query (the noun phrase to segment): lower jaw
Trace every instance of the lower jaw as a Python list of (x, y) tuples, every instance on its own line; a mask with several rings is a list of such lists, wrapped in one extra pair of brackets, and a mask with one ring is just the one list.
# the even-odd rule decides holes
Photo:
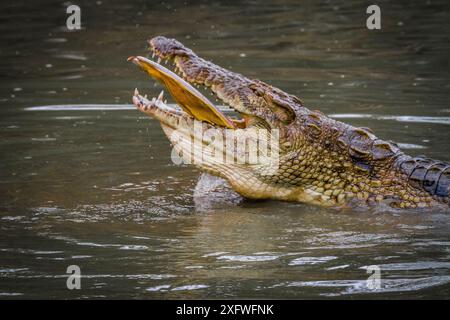
[(168, 106), (163, 100), (161, 94), (159, 98), (154, 98), (151, 100), (146, 99), (148, 98), (141, 96), (135, 89), (135, 93), (132, 99), (133, 103), (138, 110), (151, 117), (165, 124), (174, 128), (182, 121), (186, 123), (193, 122), (196, 120), (190, 116), (182, 111)]

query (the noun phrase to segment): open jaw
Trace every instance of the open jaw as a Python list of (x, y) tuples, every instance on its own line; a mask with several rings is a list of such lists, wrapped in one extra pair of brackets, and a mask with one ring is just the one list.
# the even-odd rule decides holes
[[(157, 62), (140, 56), (134, 56), (127, 58), (155, 79), (162, 83), (172, 97), (181, 108), (181, 110), (170, 107), (167, 105), (162, 92), (158, 97), (150, 100), (145, 96), (140, 95), (137, 89), (135, 89), (133, 100), (134, 105), (141, 111), (157, 119), (162, 123), (171, 126), (174, 130), (180, 118), (189, 121), (200, 121), (214, 127), (230, 129), (245, 128), (246, 124), (244, 120), (238, 119), (233, 119), (227, 116), (222, 112), (207, 98), (191, 84), (200, 84), (193, 79), (188, 77), (182, 68), (177, 62), (176, 57), (159, 55), (154, 48), (153, 56), (158, 55), (158, 60)], [(159, 64), (164, 57), (166, 62), (171, 59), (174, 62), (175, 68), (174, 72)]]
[[(163, 84), (185, 114), (196, 120), (207, 123), (219, 128), (236, 129), (246, 129), (250, 127), (262, 127), (268, 129), (276, 127), (282, 127), (294, 121), (302, 106), (301, 101), (297, 98), (258, 80), (252, 80), (223, 68), (201, 58), (192, 51), (176, 40), (159, 36), (149, 40), (151, 55), (157, 58), (157, 62), (140, 56), (133, 56), (128, 58), (145, 72)], [(242, 119), (232, 119), (225, 115), (194, 87), (194, 85), (206, 88), (220, 101), (238, 113)], [(133, 100), (136, 106), (143, 111), (142, 105), (147, 105), (147, 109), (153, 110), (155, 107), (152, 102), (137, 94)], [(174, 71), (169, 70), (159, 63), (164, 60), (172, 62), (174, 66)], [(164, 119), (152, 112), (145, 112), (164, 123)]]

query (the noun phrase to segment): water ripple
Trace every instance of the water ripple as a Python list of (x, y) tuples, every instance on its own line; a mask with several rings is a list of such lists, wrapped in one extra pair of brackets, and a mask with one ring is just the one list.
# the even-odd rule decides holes
[(325, 287), (334, 288), (345, 288), (344, 290), (334, 293), (333, 292), (321, 293), (322, 296), (334, 296), (356, 294), (379, 293), (395, 292), (416, 291), (432, 287), (446, 284), (450, 282), (450, 276), (434, 276), (425, 278), (409, 279), (405, 278), (397, 279), (381, 279), (380, 288), (371, 288), (368, 284), (367, 280), (334, 280), (312, 281), (302, 281), (289, 283), (286, 287), (314, 287), (321, 288)]
[(188, 285), (184, 286), (176, 287), (170, 290), (173, 291), (181, 291), (190, 290), (188, 291), (202, 289), (210, 287), (208, 285), (200, 284), (197, 284), (193, 285)]
[(270, 261), (278, 259), (281, 256), (277, 255), (228, 255), (225, 255), (217, 257), (217, 259), (222, 260), (232, 261), (243, 262), (257, 262)]
[[(407, 271), (412, 270), (417, 270), (440, 269), (450, 269), (450, 262), (425, 261), (417, 261), (419, 262), (404, 263), (400, 263), (382, 264), (377, 266), (382, 270), (403, 270)], [(362, 269), (366, 269), (369, 267), (367, 266), (363, 266), (359, 268)]]
[(337, 257), (335, 256), (324, 256), (322, 257), (303, 257), (292, 260), (289, 264), (290, 266), (305, 265), (313, 265), (318, 264), (325, 263), (329, 261), (337, 259)]

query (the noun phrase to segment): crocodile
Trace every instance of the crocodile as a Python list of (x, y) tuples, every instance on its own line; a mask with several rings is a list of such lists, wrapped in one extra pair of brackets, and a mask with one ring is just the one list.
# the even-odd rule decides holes
[[(189, 153), (192, 157), (192, 147), (188, 142), (209, 131), (214, 130), (225, 137), (227, 132), (235, 132), (232, 144), (228, 145), (219, 139), (209, 139), (207, 144), (214, 147), (216, 152), (225, 154), (235, 147), (236, 136), (253, 136), (248, 133), (256, 129), (266, 130), (268, 136), (276, 136), (271, 132), (276, 132), (277, 145), (272, 151), (277, 153), (277, 166), (270, 171), (266, 162), (256, 163), (232, 161), (217, 161), (203, 151), (195, 153), (193, 163), (202, 171), (225, 179), (238, 194), (251, 199), (270, 199), (299, 202), (321, 206), (341, 208), (357, 205), (370, 206), (385, 204), (393, 208), (421, 208), (434, 207), (449, 208), (450, 173), (450, 163), (431, 159), (424, 156), (412, 156), (405, 154), (395, 143), (379, 139), (369, 128), (355, 127), (328, 117), (320, 111), (307, 109), (299, 98), (261, 81), (249, 78), (216, 65), (200, 57), (177, 40), (160, 36), (148, 40), (151, 57), (133, 56), (127, 58), (149, 75), (162, 83), (175, 101), (177, 106), (168, 105), (163, 92), (156, 98), (149, 99), (135, 90), (132, 101), (139, 110), (158, 120), (174, 148), (182, 158)], [(199, 91), (201, 86), (223, 104), (232, 109), (238, 118), (229, 117)], [(162, 61), (173, 64), (172, 70), (163, 66)], [(200, 123), (195, 133), (195, 122)], [(246, 149), (244, 156), (251, 152)]]

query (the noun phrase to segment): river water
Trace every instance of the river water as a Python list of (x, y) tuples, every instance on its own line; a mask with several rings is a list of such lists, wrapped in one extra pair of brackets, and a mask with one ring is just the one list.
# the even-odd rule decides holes
[[(448, 212), (394, 212), (377, 209), (339, 211), (300, 204), (269, 201), (236, 201), (232, 196), (193, 197), (200, 172), (192, 167), (174, 165), (170, 158), (170, 147), (158, 123), (131, 108), (130, 99), (135, 86), (152, 97), (162, 89), (125, 59), (130, 55), (145, 55), (147, 38), (160, 34), (179, 39), (202, 56), (232, 70), (263, 80), (301, 98), (307, 106), (354, 125), (370, 127), (379, 137), (397, 142), (407, 153), (450, 161), (449, 48), (450, 11), (445, 1), (379, 2), (382, 12), (382, 30), (372, 31), (366, 29), (366, 1), (316, 1), (267, 3), (256, 1), (175, 3), (171, 2), (80, 1), (82, 30), (68, 32), (65, 26), (67, 2), (16, 1), (0, 4), (0, 246), (0, 298), (347, 298), (448, 298), (450, 291), (450, 217)], [(82, 276), (80, 290), (67, 290), (67, 268), (71, 265), (79, 266)], [(371, 288), (368, 270), (380, 270), (380, 288)]]

